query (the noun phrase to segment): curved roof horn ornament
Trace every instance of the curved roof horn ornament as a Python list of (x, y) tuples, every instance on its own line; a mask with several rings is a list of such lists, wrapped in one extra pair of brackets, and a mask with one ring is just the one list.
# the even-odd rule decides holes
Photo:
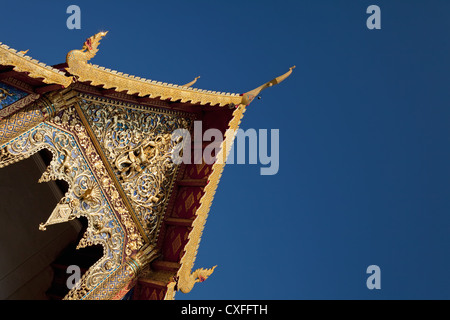
[(280, 83), (286, 79), (288, 77), (289, 77), (295, 67), (296, 66), (289, 67), (289, 71), (282, 75), (278, 77), (277, 77), (270, 81), (242, 95), (242, 104), (245, 105), (249, 105), (255, 97), (257, 97), (260, 93), (262, 91), (267, 88)]
[(186, 84), (182, 85), (182, 87), (190, 87), (195, 84), (200, 77), (201, 76), (197, 76), (194, 80)]

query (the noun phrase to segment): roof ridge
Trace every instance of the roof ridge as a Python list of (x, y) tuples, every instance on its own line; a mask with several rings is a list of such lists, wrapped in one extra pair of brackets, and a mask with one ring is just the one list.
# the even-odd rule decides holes
[(30, 56), (25, 54), (28, 50), (24, 51), (26, 52), (20, 51), (15, 50), (17, 49), (12, 48), (5, 44), (1, 42), (0, 43), (0, 47), (14, 54), (19, 57), (23, 58), (35, 64), (52, 71), (64, 76), (65, 76), (65, 73), (51, 66), (39, 61), (40, 60), (35, 59)]
[(151, 83), (151, 84), (163, 87), (179, 88), (179, 89), (197, 92), (225, 96), (240, 96), (240, 93), (225, 92), (217, 91), (202, 89), (194, 87), (188, 87), (181, 85), (170, 83), (149, 79), (134, 75), (126, 74), (122, 72), (95, 64), (91, 64), (87, 63), (92, 67), (102, 71), (110, 73), (116, 76), (138, 81), (145, 83)]

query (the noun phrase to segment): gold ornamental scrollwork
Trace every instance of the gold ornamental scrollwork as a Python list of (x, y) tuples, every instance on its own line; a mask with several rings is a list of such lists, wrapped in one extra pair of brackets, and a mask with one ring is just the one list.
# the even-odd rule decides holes
[(133, 106), (116, 104), (86, 95), (81, 95), (80, 107), (91, 129), (115, 175), (127, 197), (145, 233), (150, 239), (154, 239), (157, 233), (161, 218), (164, 213), (172, 188), (174, 178), (179, 167), (172, 162), (172, 154), (178, 142), (172, 140), (172, 133), (178, 129), (190, 129), (192, 124), (192, 118), (180, 113), (170, 112), (166, 113), (149, 110), (140, 110)]
[[(67, 192), (57, 205), (47, 221), (39, 226), (42, 231), (50, 225), (81, 217), (88, 218), (88, 227), (77, 248), (93, 245), (102, 245), (104, 249), (104, 254), (86, 273), (80, 287), (72, 289), (67, 296), (81, 298), (112, 272), (121, 265), (125, 235), (123, 228), (117, 218), (113, 213), (105, 197), (99, 189), (98, 184), (75, 139), (72, 135), (47, 123), (42, 123), (27, 132), (22, 134), (7, 144), (0, 147), (0, 167), (10, 164), (29, 157), (33, 154), (44, 148), (49, 150), (53, 155), (50, 165), (41, 177), (40, 182), (48, 181), (52, 179), (59, 179), (67, 181), (70, 187)], [(94, 189), (98, 190), (95, 198), (87, 199), (79, 195), (85, 195)]]
[(9, 97), (14, 95), (7, 90), (8, 89), (2, 88), (0, 86), (0, 102), (8, 98)]
[[(101, 186), (101, 190), (103, 190), (113, 210), (119, 218), (126, 231), (126, 245), (124, 250), (127, 257), (143, 246), (143, 240), (136, 225), (130, 215), (108, 172), (102, 162), (101, 158), (96, 150), (88, 133), (77, 114), (74, 107), (70, 107), (59, 114), (49, 121), (54, 125), (62, 129), (73, 133), (77, 138), (80, 147), (86, 160), (90, 163), (99, 183), (98, 185), (87, 185), (86, 190), (75, 190), (81, 202), (93, 202), (98, 197), (100, 189), (97, 187)], [(101, 224), (97, 224), (98, 228)]]
[(78, 248), (99, 244), (104, 247), (104, 255), (85, 274), (82, 278), (79, 286), (70, 291), (65, 299), (83, 299), (114, 272), (122, 266), (123, 260), (139, 250), (143, 244), (143, 240), (122, 201), (88, 136), (73, 107), (58, 112), (57, 116), (39, 124), (8, 142), (0, 146), (0, 168), (24, 159), (44, 148), (49, 150), (54, 155), (46, 171), (42, 175), (40, 182), (58, 179), (68, 181), (69, 189), (51, 214), (48, 220), (40, 225), (41, 231), (55, 223), (63, 222), (83, 216), (88, 219), (88, 227), (79, 244)]

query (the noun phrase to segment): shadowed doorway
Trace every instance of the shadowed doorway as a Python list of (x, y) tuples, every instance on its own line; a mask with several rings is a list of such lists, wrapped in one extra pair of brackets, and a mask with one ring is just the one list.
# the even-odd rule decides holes
[[(39, 231), (39, 224), (46, 221), (58, 202), (67, 190), (67, 184), (63, 181), (53, 181), (46, 183), (37, 183), (40, 177), (51, 159), (51, 153), (43, 150), (29, 158), (0, 169), (0, 299), (21, 300), (29, 299), (38, 300), (63, 298), (57, 295), (48, 294), (50, 290), (57, 291), (68, 290), (67, 288), (59, 289), (59, 284), (55, 279), (60, 276), (55, 268), (56, 263), (65, 255), (67, 260), (72, 264), (86, 264), (86, 260), (91, 265), (101, 257), (102, 253), (101, 247), (88, 249), (90, 258), (80, 262), (73, 253), (73, 249), (85, 228), (85, 222), (81, 219), (77, 219), (64, 223), (48, 226), (46, 231)], [(65, 283), (60, 284), (65, 287)]]

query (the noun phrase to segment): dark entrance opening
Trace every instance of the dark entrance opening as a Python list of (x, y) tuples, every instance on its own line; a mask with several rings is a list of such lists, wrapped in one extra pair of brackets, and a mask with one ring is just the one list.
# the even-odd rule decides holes
[(48, 226), (46, 231), (39, 230), (39, 224), (46, 221), (57, 204), (68, 189), (68, 184), (64, 181), (54, 181), (39, 184), (38, 180), (53, 156), (48, 150), (43, 150), (29, 158), (0, 169), (0, 299), (22, 300), (61, 299), (61, 294), (69, 291), (64, 280), (63, 289), (58, 287), (62, 270), (65, 277), (69, 276), (66, 271), (56, 267), (69, 263), (69, 265), (79, 265), (83, 272), (102, 257), (104, 250), (100, 247), (92, 247), (84, 249), (74, 250), (85, 230), (87, 219), (77, 219), (64, 223)]

